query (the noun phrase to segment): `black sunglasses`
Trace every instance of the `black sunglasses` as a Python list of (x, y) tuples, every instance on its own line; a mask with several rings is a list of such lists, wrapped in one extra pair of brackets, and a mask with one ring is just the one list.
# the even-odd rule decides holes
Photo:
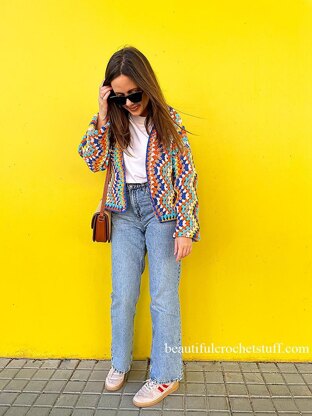
[(137, 103), (141, 101), (142, 101), (142, 99), (143, 91), (139, 91), (130, 94), (126, 96), (118, 96), (114, 93), (111, 93), (107, 100), (109, 100), (114, 103), (120, 106), (124, 105), (126, 104), (126, 100), (128, 99), (133, 103)]

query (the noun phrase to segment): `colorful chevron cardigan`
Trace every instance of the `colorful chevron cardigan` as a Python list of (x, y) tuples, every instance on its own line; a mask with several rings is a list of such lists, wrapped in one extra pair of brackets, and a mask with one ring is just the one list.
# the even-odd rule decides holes
[[(149, 135), (146, 153), (146, 172), (152, 205), (156, 216), (160, 222), (176, 220), (176, 225), (173, 238), (181, 236), (190, 237), (195, 242), (200, 241), (199, 210), (199, 205), (197, 193), (197, 175), (189, 142), (180, 115), (172, 107), (168, 106), (171, 117), (181, 128), (177, 126), (177, 130), (181, 136), (186, 150), (183, 156), (175, 145), (171, 144), (170, 151), (164, 149), (157, 139), (157, 133), (154, 124)], [(127, 204), (125, 184), (126, 180), (123, 153), (117, 142), (115, 146), (110, 146), (109, 136), (110, 132), (110, 119), (99, 130), (96, 130), (98, 113), (93, 116), (88, 128), (78, 147), (78, 152), (92, 172), (104, 171), (108, 166), (109, 160), (112, 160), (112, 174), (108, 186), (105, 209), (115, 212), (126, 212)]]

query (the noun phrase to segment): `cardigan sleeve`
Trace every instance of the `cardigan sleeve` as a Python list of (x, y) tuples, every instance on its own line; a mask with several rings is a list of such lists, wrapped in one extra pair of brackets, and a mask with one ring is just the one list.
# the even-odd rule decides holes
[(175, 116), (175, 120), (181, 128), (177, 130), (182, 137), (184, 146), (184, 153), (179, 152), (176, 144), (173, 149), (172, 156), (174, 178), (174, 185), (176, 196), (175, 208), (177, 215), (176, 227), (173, 236), (174, 238), (182, 236), (192, 238), (192, 241), (197, 242), (200, 240), (199, 209), (199, 202), (197, 192), (198, 177), (193, 158), (191, 149), (185, 129), (180, 116), (176, 111)]
[(81, 141), (78, 147), (78, 151), (79, 155), (83, 158), (89, 168), (93, 172), (104, 171), (108, 167), (110, 152), (110, 143), (109, 139), (110, 127), (110, 122), (108, 118), (107, 122), (100, 128), (99, 132), (96, 128), (98, 116), (98, 113), (93, 116), (91, 121), (86, 132), (83, 136)]

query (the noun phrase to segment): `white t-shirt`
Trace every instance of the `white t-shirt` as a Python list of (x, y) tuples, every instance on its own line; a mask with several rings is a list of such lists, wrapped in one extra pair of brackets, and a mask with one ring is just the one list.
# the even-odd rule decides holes
[[(149, 135), (146, 129), (144, 124), (147, 116), (137, 116), (130, 114), (129, 117), (129, 128), (131, 139), (131, 148), (129, 145), (127, 148), (127, 152), (131, 154), (129, 157), (124, 151), (123, 153), (125, 165), (126, 181), (128, 183), (142, 183), (147, 182), (146, 169), (146, 156), (147, 144)], [(151, 122), (148, 129), (151, 130)]]

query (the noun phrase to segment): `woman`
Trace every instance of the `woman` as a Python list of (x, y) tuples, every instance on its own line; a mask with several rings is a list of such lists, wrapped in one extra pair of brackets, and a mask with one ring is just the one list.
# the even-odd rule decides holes
[(117, 390), (121, 388), (132, 362), (133, 328), (136, 306), (140, 291), (141, 276), (145, 268), (145, 256), (148, 252), (152, 325), (152, 342), (150, 376), (133, 398), (133, 403), (139, 407), (151, 406), (179, 388), (179, 382), (183, 377), (183, 366), (181, 344), (180, 308), (178, 290), (181, 268), (181, 259), (190, 254), (193, 242), (200, 241), (198, 212), (197, 175), (185, 129), (180, 116), (165, 100), (149, 61), (140, 51), (133, 47), (126, 47), (113, 54), (108, 63), (103, 84), (99, 88), (99, 112), (93, 116), (86, 133), (79, 145), (78, 152), (93, 172), (104, 171), (112, 162), (112, 173), (108, 188), (105, 209), (111, 211), (112, 231), (111, 245), (112, 249), (112, 288), (111, 299), (112, 344), (111, 348), (112, 364), (105, 381), (106, 390)]

